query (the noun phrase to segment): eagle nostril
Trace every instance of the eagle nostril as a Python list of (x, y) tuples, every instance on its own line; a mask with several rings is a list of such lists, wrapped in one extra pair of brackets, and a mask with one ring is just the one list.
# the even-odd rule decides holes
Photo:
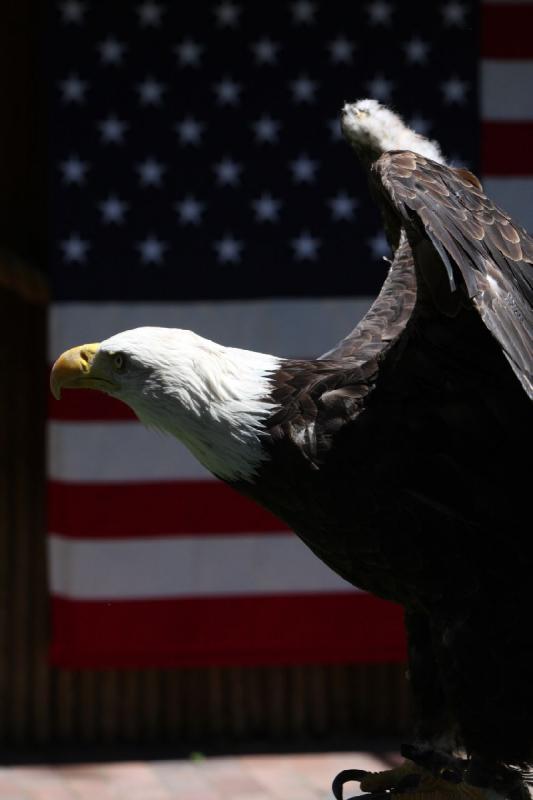
[(83, 371), (88, 371), (92, 354), (86, 350), (81, 350), (79, 356), (81, 364)]

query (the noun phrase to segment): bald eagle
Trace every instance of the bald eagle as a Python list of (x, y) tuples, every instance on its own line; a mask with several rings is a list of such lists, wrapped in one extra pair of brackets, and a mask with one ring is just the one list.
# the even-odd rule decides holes
[(102, 342), (73, 348), (59, 357), (51, 373), (51, 390), (58, 399), (62, 388), (88, 387), (103, 391), (129, 404), (143, 423), (179, 438), (213, 474), (282, 518), (320, 558), (348, 582), (404, 606), (409, 648), (409, 674), (415, 712), (413, 742), (404, 747), (405, 764), (399, 769), (371, 776), (352, 769), (338, 775), (333, 792), (340, 799), (345, 781), (358, 779), (364, 791), (455, 792), (469, 796), (526, 797), (524, 776), (533, 758), (533, 653), (530, 630), (532, 535), (523, 536), (529, 513), (529, 475), (524, 463), (530, 438), (532, 238), (486, 197), (478, 180), (467, 171), (446, 166), (437, 144), (414, 133), (391, 111), (368, 99), (343, 108), (342, 129), (368, 174), (372, 193), (380, 205), (394, 258), (380, 294), (358, 326), (330, 351), (314, 360), (285, 359), (216, 344), (188, 331), (148, 327), (120, 333)]

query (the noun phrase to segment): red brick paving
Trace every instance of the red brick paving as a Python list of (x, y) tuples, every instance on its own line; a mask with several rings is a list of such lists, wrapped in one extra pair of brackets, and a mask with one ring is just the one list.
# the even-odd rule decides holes
[[(395, 753), (375, 755), (365, 752), (274, 755), (248, 755), (228, 757), (209, 757), (201, 760), (147, 761), (41, 766), (12, 766), (0, 768), (0, 800), (332, 800), (331, 781), (340, 770), (352, 767), (374, 770), (384, 769), (399, 760)], [(353, 783), (347, 787), (347, 796), (353, 796), (357, 787)]]

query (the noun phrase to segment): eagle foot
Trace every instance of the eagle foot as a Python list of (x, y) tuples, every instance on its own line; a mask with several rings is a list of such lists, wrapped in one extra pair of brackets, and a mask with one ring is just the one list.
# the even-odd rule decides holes
[[(336, 800), (343, 800), (343, 787), (348, 781), (358, 781), (363, 792), (363, 800), (390, 800), (392, 795), (399, 795), (398, 800), (487, 800), (487, 795), (483, 789), (469, 785), (462, 780), (462, 776), (455, 770), (447, 766), (441, 768), (440, 774), (435, 774), (431, 771), (410, 760), (406, 760), (399, 767), (375, 773), (354, 769), (345, 770), (338, 774), (332, 784), (332, 790)], [(355, 800), (355, 796), (344, 800)]]

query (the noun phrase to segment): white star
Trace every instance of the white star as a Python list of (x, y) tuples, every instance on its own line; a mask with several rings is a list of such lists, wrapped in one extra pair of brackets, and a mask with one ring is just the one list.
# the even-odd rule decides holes
[(243, 247), (242, 241), (237, 240), (230, 234), (226, 234), (222, 239), (218, 240), (214, 243), (214, 248), (217, 252), (218, 260), (223, 263), (227, 263), (229, 262), (236, 263), (240, 261), (240, 254)]
[(456, 103), (461, 104), (465, 102), (467, 93), (469, 86), (467, 82), (462, 80), (457, 77), (453, 77), (441, 84), (441, 88), (444, 94), (444, 99), (446, 103)]
[(76, 262), (80, 263), (86, 260), (87, 251), (90, 245), (88, 241), (81, 238), (78, 233), (72, 233), (69, 238), (61, 242), (61, 248), (63, 252), (64, 260), (70, 262)]
[(345, 37), (339, 36), (328, 44), (328, 48), (330, 51), (331, 60), (335, 63), (350, 63), (352, 60), (354, 46), (353, 42), (349, 41)]
[(239, 101), (239, 96), (242, 90), (241, 85), (232, 80), (230, 77), (226, 77), (213, 87), (217, 96), (217, 100), (220, 105), (236, 105)]
[(465, 17), (467, 10), (466, 6), (462, 3), (453, 0), (442, 7), (441, 11), (446, 25), (451, 26), (464, 27), (466, 23)]
[(290, 86), (293, 94), (293, 101), (300, 103), (309, 103), (315, 100), (314, 96), (317, 90), (318, 85), (316, 81), (312, 80), (306, 75), (302, 75), (296, 80), (291, 82)]
[(307, 0), (301, 0), (292, 4), (291, 9), (294, 22), (298, 24), (309, 24), (314, 23), (315, 19), (314, 19), (317, 9), (315, 3), (310, 2)]
[(264, 38), (251, 45), (256, 60), (258, 64), (276, 64), (278, 56), (279, 43), (275, 42), (268, 38)]
[(213, 10), (217, 19), (217, 24), (222, 27), (236, 27), (238, 24), (238, 20), (241, 10), (239, 6), (232, 2), (222, 2)]
[(266, 221), (273, 222), (277, 221), (281, 205), (280, 201), (275, 199), (270, 193), (263, 193), (261, 196), (254, 200), (252, 204), (255, 211), (257, 221)]
[(294, 251), (294, 255), (297, 260), (316, 260), (318, 253), (318, 249), (320, 246), (320, 240), (311, 236), (309, 232), (305, 231), (292, 240), (291, 244)]
[(410, 63), (417, 64), (422, 64), (426, 63), (429, 49), (429, 43), (423, 40), (419, 37), (414, 37), (404, 44), (404, 48), (407, 59)]
[(103, 222), (108, 223), (114, 223), (121, 224), (124, 220), (124, 216), (129, 206), (118, 198), (115, 194), (110, 194), (107, 199), (99, 204)]
[(137, 9), (137, 13), (139, 17), (139, 23), (144, 27), (158, 27), (161, 23), (161, 17), (164, 10), (160, 4), (147, 0), (147, 2), (142, 3)]
[(329, 199), (327, 204), (330, 206), (332, 216), (335, 221), (344, 220), (351, 220), (354, 215), (354, 211), (357, 204), (356, 200), (345, 192), (339, 192), (336, 196)]
[(188, 38), (184, 40), (173, 49), (178, 57), (179, 61), (182, 66), (199, 66), (202, 52), (204, 48), (196, 42)]
[(64, 102), (82, 103), (85, 99), (85, 95), (88, 85), (86, 81), (80, 79), (77, 74), (72, 73), (66, 80), (60, 82), (60, 86)]
[(342, 141), (343, 139), (342, 131), (339, 117), (335, 117), (327, 122), (327, 124), (330, 130), (331, 138), (334, 142)]
[(176, 204), (175, 208), (179, 215), (181, 224), (192, 224), (196, 225), (200, 223), (202, 214), (206, 205), (198, 201), (192, 195), (187, 195), (181, 202)]
[(393, 83), (380, 74), (375, 76), (372, 80), (366, 83), (371, 97), (376, 98), (381, 101), (387, 102), (390, 98), (393, 86)]
[(390, 256), (390, 248), (385, 235), (383, 232), (379, 232), (369, 239), (368, 238), (367, 242), (372, 252), (373, 257), (377, 259), (381, 259), (386, 256)]
[(112, 115), (99, 122), (98, 126), (100, 130), (102, 140), (106, 143), (122, 143), (125, 130), (130, 126), (124, 121), (119, 119), (114, 115)]
[(78, 24), (83, 23), (83, 19), (86, 9), (86, 4), (77, 0), (68, 0), (68, 2), (63, 2), (60, 6), (61, 13), (63, 22)]
[(386, 25), (390, 24), (392, 11), (392, 5), (384, 0), (374, 0), (374, 2), (370, 3), (367, 8), (371, 24), (382, 24)]
[(279, 136), (279, 130), (281, 123), (267, 115), (264, 115), (252, 124), (257, 140), (261, 142), (276, 143)]
[(318, 162), (311, 159), (305, 154), (301, 154), (296, 160), (292, 161), (290, 165), (293, 173), (293, 179), (298, 183), (310, 183), (314, 181), (316, 171), (318, 168)]
[(140, 180), (142, 186), (160, 186), (161, 184), (163, 173), (166, 170), (165, 165), (150, 157), (143, 162), (137, 165), (136, 169), (139, 174)]
[(60, 164), (63, 175), (64, 182), (68, 184), (81, 185), (84, 183), (87, 170), (89, 167), (88, 163), (79, 159), (75, 154)]
[(100, 57), (103, 64), (121, 64), (126, 45), (113, 37), (109, 37), (98, 44), (98, 48), (100, 52)]
[(188, 116), (176, 124), (175, 129), (178, 134), (182, 144), (186, 144), (199, 145), (205, 125), (194, 118), (190, 116)]
[(216, 173), (218, 182), (222, 185), (233, 186), (238, 185), (240, 178), (239, 176), (242, 169), (242, 166), (229, 157), (226, 157), (213, 166)]
[(418, 133), (423, 136), (427, 136), (429, 133), (431, 127), (431, 123), (420, 115), (416, 114), (411, 117), (408, 124), (412, 128)]
[(147, 77), (142, 83), (138, 84), (137, 89), (139, 93), (139, 97), (141, 104), (146, 106), (150, 105), (157, 106), (161, 105), (162, 99), (162, 95), (166, 90), (166, 86), (151, 77)]
[(141, 259), (143, 263), (148, 264), (152, 263), (157, 264), (163, 260), (164, 252), (168, 247), (167, 243), (150, 234), (143, 240), (138, 242), (136, 246), (140, 253)]

